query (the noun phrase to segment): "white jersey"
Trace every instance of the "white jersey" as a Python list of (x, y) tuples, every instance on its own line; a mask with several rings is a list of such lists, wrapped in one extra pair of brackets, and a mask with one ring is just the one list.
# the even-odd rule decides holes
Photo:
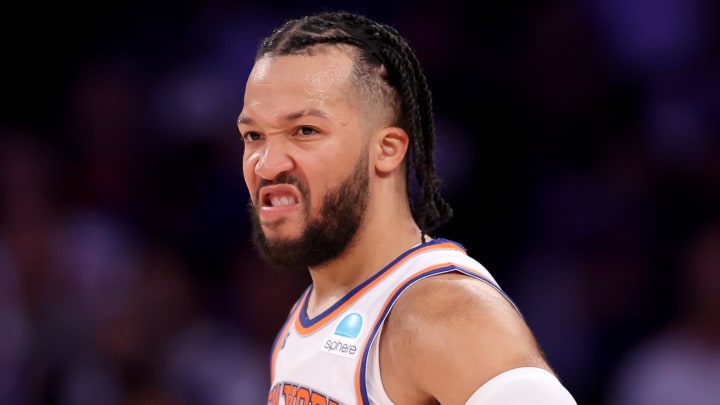
[(466, 254), (465, 248), (458, 243), (444, 239), (434, 239), (406, 251), (372, 277), (355, 288), (331, 307), (311, 320), (306, 316), (307, 301), (312, 285), (307, 289), (296, 303), (274, 342), (271, 357), (271, 387), (268, 397), (268, 405), (392, 404), (382, 386), (379, 370), (378, 343), (383, 323), (396, 300), (412, 284), (427, 277), (448, 272), (459, 272), (482, 280), (495, 287), (501, 294), (505, 295), (489, 272), (478, 262)]

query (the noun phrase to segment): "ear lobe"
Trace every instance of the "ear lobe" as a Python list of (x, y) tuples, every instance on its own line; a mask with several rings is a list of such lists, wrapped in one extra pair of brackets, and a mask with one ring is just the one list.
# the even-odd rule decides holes
[(409, 143), (409, 136), (406, 131), (398, 127), (386, 127), (376, 134), (377, 144), (379, 152), (375, 162), (376, 170), (386, 173), (393, 171), (401, 165), (406, 155)]

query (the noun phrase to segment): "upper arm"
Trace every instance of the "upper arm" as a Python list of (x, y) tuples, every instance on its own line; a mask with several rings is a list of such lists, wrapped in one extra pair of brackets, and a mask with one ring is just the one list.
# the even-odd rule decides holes
[(397, 301), (386, 320), (380, 344), (380, 364), (383, 382), (388, 394), (396, 403), (421, 402), (434, 399), (444, 404), (463, 404), (477, 388), (493, 377), (509, 369), (528, 366), (550, 369), (529, 328), (514, 306), (493, 287), (482, 281), (455, 273), (429, 277), (409, 287)]

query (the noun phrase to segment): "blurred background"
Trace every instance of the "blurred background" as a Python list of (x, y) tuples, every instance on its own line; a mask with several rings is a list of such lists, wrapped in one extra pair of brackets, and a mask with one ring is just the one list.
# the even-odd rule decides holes
[(286, 18), (327, 9), (357, 10), (398, 28), (416, 49), (434, 91), (438, 138), (438, 169), (445, 179), (444, 191), (457, 216), (435, 235), (459, 241), (490, 270), (523, 311), (551, 363), (580, 404), (720, 404), (720, 154), (720, 5), (712, 0), (575, 0), (507, 1), (488, 4), (449, 0), (441, 2), (331, 1), (151, 1), (5, 6), (2, 29), (2, 106), (0, 110), (0, 404), (217, 405), (266, 402), (269, 348), (291, 305), (310, 280), (303, 271), (283, 275), (261, 263), (252, 252), (246, 212), (247, 195), (241, 172), (242, 143), (234, 124), (242, 105), (244, 84), (258, 41)]

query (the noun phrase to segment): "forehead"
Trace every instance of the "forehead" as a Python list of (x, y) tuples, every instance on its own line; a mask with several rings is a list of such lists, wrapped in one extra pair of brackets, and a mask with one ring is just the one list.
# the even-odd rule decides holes
[(248, 78), (246, 86), (245, 100), (246, 108), (261, 104), (269, 106), (275, 103), (307, 101), (321, 103), (335, 102), (345, 99), (349, 89), (348, 85), (353, 66), (353, 61), (348, 55), (337, 50), (328, 50), (325, 52), (312, 55), (295, 55), (269, 56), (263, 57), (256, 62)]

